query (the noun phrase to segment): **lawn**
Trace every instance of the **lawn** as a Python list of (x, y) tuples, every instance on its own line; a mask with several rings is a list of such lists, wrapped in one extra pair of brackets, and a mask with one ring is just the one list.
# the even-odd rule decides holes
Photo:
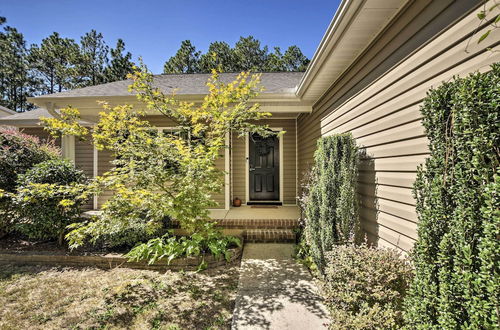
[(0, 266), (0, 329), (58, 329), (62, 328), (79, 329), (98, 328), (117, 329), (230, 329), (238, 278), (239, 265), (230, 265), (224, 268), (199, 272), (171, 272), (161, 273), (150, 271), (118, 268), (109, 270), (90, 268), (85, 269), (36, 267)]

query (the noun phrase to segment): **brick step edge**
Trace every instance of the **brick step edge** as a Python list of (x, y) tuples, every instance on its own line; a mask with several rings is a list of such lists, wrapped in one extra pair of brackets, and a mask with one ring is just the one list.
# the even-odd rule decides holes
[[(298, 219), (214, 219), (213, 221), (217, 223), (216, 227), (227, 229), (290, 229), (294, 229), (298, 227)], [(178, 227), (178, 222), (174, 220), (171, 223), (175, 229)]]
[(250, 230), (246, 230), (243, 234), (246, 243), (295, 243), (296, 239), (296, 235), (293, 230), (269, 229), (252, 229)]

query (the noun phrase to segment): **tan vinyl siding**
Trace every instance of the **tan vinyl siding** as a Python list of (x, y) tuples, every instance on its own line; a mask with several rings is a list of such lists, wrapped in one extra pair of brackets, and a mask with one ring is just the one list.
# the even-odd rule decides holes
[[(98, 156), (98, 172), (100, 176), (111, 168), (110, 162), (112, 159), (111, 153), (108, 151), (99, 151)], [(163, 116), (149, 116), (145, 118), (154, 126), (159, 127), (173, 127), (177, 126), (174, 122), (167, 118)], [(222, 192), (213, 196), (213, 198), (218, 204), (218, 208), (224, 208), (225, 200), (224, 189), (222, 189)], [(99, 196), (98, 201), (98, 206), (101, 207), (103, 203), (111, 197), (112, 193), (109, 191), (105, 191)], [(216, 166), (222, 170), (224, 170), (224, 157), (217, 159)]]
[[(90, 141), (90, 135), (85, 140), (75, 139), (75, 166), (83, 171), (87, 177), (92, 178), (93, 176), (93, 163), (94, 149), (92, 144)], [(93, 200), (91, 200), (86, 204), (84, 205), (84, 209), (89, 210), (93, 208)]]
[(152, 115), (154, 116), (147, 116), (146, 118), (150, 123), (152, 125), (156, 127), (174, 127), (178, 126), (177, 124), (168, 118), (164, 116)]
[[(102, 150), (104, 151), (98, 151), (98, 171), (97, 171), (99, 176), (103, 175), (106, 172), (111, 169), (112, 165), (111, 162), (113, 159), (112, 153), (111, 152), (107, 150)], [(98, 208), (101, 208), (104, 203), (112, 196), (112, 192), (110, 191), (103, 191), (98, 197)]]
[[(280, 181), (284, 186), (279, 188), (283, 190), (283, 204), (296, 204), (296, 124), (295, 119), (269, 119), (258, 122), (261, 124), (267, 124), (272, 128), (281, 128), (286, 132), (283, 136), (283, 163), (279, 165), (283, 167), (283, 177)], [(246, 138), (237, 138), (236, 134), (233, 134), (232, 143), (232, 162), (231, 160), (232, 175), (231, 179), (232, 185), (232, 199), (237, 197), (241, 199), (243, 203), (246, 203), (246, 177), (249, 173), (246, 173)]]
[[(176, 127), (177, 125), (176, 123), (169, 119), (164, 116), (146, 116), (147, 120), (153, 125), (157, 127)], [(221, 192), (221, 193), (214, 194), (213, 199), (219, 205), (215, 208), (225, 208), (225, 190), (223, 186)], [(220, 157), (216, 162), (216, 167), (224, 171), (225, 164), (224, 157)]]
[(242, 203), (246, 203), (246, 194), (245, 190), (246, 184), (246, 137), (238, 137), (237, 134), (233, 134), (232, 140), (231, 151), (231, 183), (232, 187), (231, 192), (232, 193), (231, 200), (238, 198), (242, 200)]
[[(298, 118), (299, 150), (299, 174), (311, 166), (316, 141), (319, 137), (336, 133), (351, 132), (370, 158), (360, 164), (359, 193), (361, 199), (360, 214), (363, 227), (370, 241), (375, 242), (380, 246), (396, 247), (406, 251), (410, 250), (416, 238), (417, 217), (411, 188), (415, 179), (417, 166), (423, 162), (428, 155), (428, 142), (421, 124), (420, 104), (430, 88), (450, 79), (455, 75), (463, 76), (471, 72), (488, 70), (490, 64), (500, 60), (500, 54), (486, 50), (497, 45), (500, 39), (500, 31), (494, 31), (479, 46), (476, 41), (471, 41), (467, 53), (465, 49), (471, 33), (476, 29), (478, 21), (474, 10), (420, 48), (422, 36), (435, 30), (452, 17), (446, 14), (463, 10), (464, 2), (413, 2), (393, 23), (385, 32), (363, 55), (313, 108), (313, 113)], [(372, 74), (385, 67), (385, 73)], [(406, 49), (406, 54), (397, 54), (402, 49)], [(478, 32), (476, 38), (484, 32), (484, 28)], [(444, 7), (437, 11), (436, 6)]]
[[(224, 187), (220, 188), (222, 189), (220, 193), (214, 194), (212, 197), (214, 201), (219, 205), (214, 208), (225, 208), (225, 191)], [(220, 158), (216, 160), (216, 167), (221, 170), (225, 172), (225, 159), (224, 157), (220, 157)], [(224, 178), (221, 179), (224, 180)]]
[(61, 146), (61, 141), (59, 138), (55, 139), (42, 127), (20, 127), (19, 130), (20, 132), (38, 137), (40, 140), (45, 141), (54, 141), (56, 146)]

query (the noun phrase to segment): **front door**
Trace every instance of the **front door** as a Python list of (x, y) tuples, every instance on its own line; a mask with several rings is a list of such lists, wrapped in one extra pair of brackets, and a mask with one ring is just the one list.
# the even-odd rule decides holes
[(257, 134), (252, 134), (249, 138), (249, 167), (250, 201), (279, 201), (279, 144), (279, 140), (277, 136), (273, 136), (264, 138)]

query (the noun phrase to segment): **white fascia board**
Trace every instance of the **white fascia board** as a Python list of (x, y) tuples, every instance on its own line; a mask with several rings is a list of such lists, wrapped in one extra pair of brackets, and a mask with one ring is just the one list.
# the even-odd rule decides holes
[(319, 45), (314, 54), (312, 59), (301, 80), (300, 81), (295, 94), (300, 98), (307, 89), (314, 77), (321, 67), (328, 54), (331, 47), (331, 41), (340, 37), (343, 31), (344, 30), (339, 28), (341, 24), (344, 20), (351, 20), (357, 10), (347, 10), (350, 9), (355, 1), (359, 7), (364, 1), (354, 0), (343, 0), (340, 4)]

